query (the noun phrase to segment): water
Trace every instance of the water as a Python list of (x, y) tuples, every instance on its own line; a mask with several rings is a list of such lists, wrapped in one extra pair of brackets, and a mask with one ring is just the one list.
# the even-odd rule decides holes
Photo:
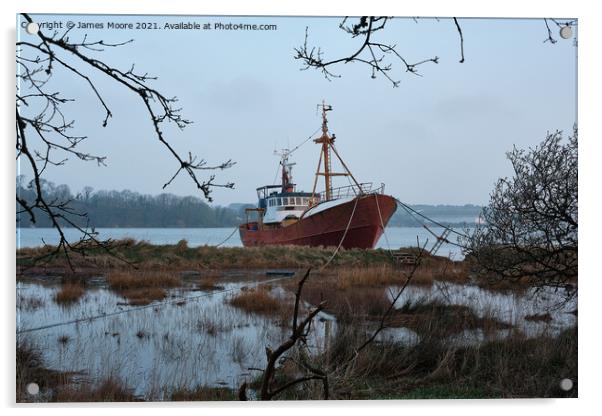
[[(247, 313), (230, 305), (227, 301), (244, 286), (253, 286), (247, 282), (231, 282), (214, 291), (201, 292), (183, 288), (171, 290), (169, 296), (177, 299), (188, 298), (187, 302), (155, 302), (148, 307), (140, 308), (124, 305), (125, 299), (104, 287), (90, 288), (76, 304), (68, 307), (57, 305), (53, 299), (60, 286), (20, 281), (17, 285), (17, 332), (76, 320), (80, 322), (37, 330), (18, 335), (39, 348), (48, 367), (59, 371), (79, 372), (96, 383), (113, 376), (121, 380), (128, 386), (135, 388), (134, 394), (150, 399), (162, 400), (169, 397), (170, 391), (179, 388), (193, 388), (200, 385), (221, 386), (237, 389), (243, 381), (249, 381), (257, 375), (248, 367), (260, 368), (266, 365), (265, 346), (279, 346), (291, 333), (273, 317)], [(307, 344), (317, 352), (325, 345), (321, 341), (329, 321), (332, 329), (334, 318), (322, 312), (314, 322)], [(276, 297), (290, 296), (277, 287), (272, 290)], [(91, 321), (85, 318), (108, 315)], [(127, 313), (110, 315), (125, 310), (131, 310)]]
[[(147, 241), (153, 244), (174, 244), (183, 239), (187, 240), (190, 247), (221, 244), (227, 247), (238, 247), (242, 246), (239, 233), (235, 228), (99, 228), (95, 230), (99, 233), (98, 239), (115, 239), (130, 238)], [(416, 247), (418, 238), (420, 245), (427, 243), (427, 249), (431, 248), (436, 241), (435, 237), (422, 227), (386, 227), (386, 236), (381, 236), (376, 248), (385, 248), (397, 249), (401, 247)], [(23, 228), (17, 230), (17, 248), (40, 246), (44, 244), (56, 244), (58, 240), (57, 231), (51, 228)], [(451, 244), (443, 244), (436, 254), (457, 259), (463, 258), (460, 247)], [(64, 228), (66, 238), (70, 241), (77, 241), (80, 235), (76, 229)], [(445, 229), (438, 227), (432, 227), (431, 229), (436, 235), (441, 235)], [(456, 238), (450, 236), (449, 240), (455, 244)]]
[[(109, 377), (116, 377), (135, 389), (134, 393), (147, 399), (161, 400), (169, 397), (169, 392), (179, 388), (193, 388), (198, 385), (225, 386), (235, 389), (257, 376), (249, 367), (262, 368), (266, 365), (265, 346), (275, 347), (289, 337), (289, 331), (281, 323), (290, 317), (249, 314), (230, 305), (227, 301), (244, 287), (259, 284), (258, 275), (245, 274), (242, 281), (226, 281), (215, 291), (198, 291), (192, 283), (180, 288), (170, 290), (166, 301), (152, 303), (147, 307), (140, 308), (124, 305), (125, 299), (107, 288), (101, 278), (95, 286), (90, 286), (79, 301), (68, 307), (57, 305), (53, 299), (61, 285), (43, 280), (21, 281), (17, 283), (17, 332), (57, 324), (66, 324), (18, 334), (40, 349), (46, 366), (54, 370), (81, 372), (93, 382), (99, 382)], [(530, 337), (541, 335), (554, 335), (577, 324), (577, 317), (570, 312), (576, 308), (576, 300), (560, 306), (561, 293), (549, 292), (534, 298), (532, 293), (498, 293), (470, 285), (436, 282), (431, 287), (408, 286), (396, 305), (401, 307), (405, 302), (430, 301), (467, 306), (479, 316), (492, 316)], [(308, 342), (311, 352), (319, 354), (336, 333), (337, 325), (334, 316), (321, 313), (314, 322)], [(500, 330), (494, 333), (477, 329), (464, 331), (452, 336), (451, 341), (459, 345), (476, 344), (506, 336), (510, 330)], [(410, 345), (420, 341), (420, 336), (409, 328), (387, 328), (378, 339), (391, 338)], [(273, 281), (271, 292), (291, 305), (293, 295)], [(553, 320), (549, 322), (526, 321), (525, 316), (549, 312)], [(175, 302), (185, 297), (186, 302)]]
[[(427, 303), (436, 302), (449, 305), (460, 305), (469, 307), (479, 318), (492, 317), (502, 322), (512, 325), (512, 330), (520, 330), (526, 337), (534, 337), (544, 334), (555, 336), (564, 330), (577, 324), (577, 316), (571, 312), (577, 308), (577, 302), (576, 297), (567, 302), (564, 296), (564, 292), (551, 289), (542, 289), (538, 291), (534, 288), (521, 292), (495, 292), (473, 285), (463, 285), (440, 281), (436, 281), (429, 289), (417, 286), (408, 286), (397, 301), (396, 307), (400, 307), (409, 302), (423, 302)], [(486, 341), (480, 331), (460, 333), (459, 339), (466, 343)], [(530, 315), (535, 315), (548, 312), (551, 318), (550, 322), (535, 321), (524, 318)], [(508, 330), (503, 330), (496, 334), (502, 337), (508, 334)], [(392, 287), (389, 293), (396, 293), (399, 288)]]

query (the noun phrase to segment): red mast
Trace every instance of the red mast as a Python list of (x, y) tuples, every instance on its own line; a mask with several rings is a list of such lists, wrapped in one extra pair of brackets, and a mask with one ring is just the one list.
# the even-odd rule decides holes
[[(313, 142), (322, 144), (321, 152), (313, 188), (312, 194), (315, 195), (318, 176), (324, 176), (325, 182), (325, 194), (326, 200), (330, 200), (332, 195), (332, 176), (350, 176), (355, 184), (358, 188), (358, 192), (361, 193), (362, 191), (361, 187), (352, 174), (334, 147), (335, 135), (330, 136), (328, 133), (328, 124), (326, 114), (327, 111), (332, 111), (332, 105), (326, 105), (324, 101), (318, 106), (322, 107), (322, 135)], [(337, 157), (346, 171), (342, 173), (336, 173), (332, 172), (331, 163), (332, 158), (330, 153), (331, 149)], [(320, 173), (320, 168), (322, 164), (322, 159), (324, 162), (324, 171)]]

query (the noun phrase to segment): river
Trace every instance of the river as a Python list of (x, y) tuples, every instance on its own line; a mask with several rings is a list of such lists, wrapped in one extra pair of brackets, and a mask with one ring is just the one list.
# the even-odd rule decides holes
[[(174, 244), (183, 239), (187, 240), (189, 247), (195, 247), (205, 245), (215, 245), (220, 244), (227, 247), (241, 247), (242, 243), (238, 232), (234, 232), (234, 228), (97, 228), (98, 239), (118, 239), (129, 238), (146, 241), (153, 244)], [(426, 247), (429, 251), (435, 243), (436, 238), (423, 227), (387, 227), (386, 231), (377, 244), (377, 248), (385, 248), (398, 249), (402, 247), (415, 247), (418, 240), (421, 246), (426, 243)], [(45, 244), (55, 244), (59, 241), (57, 231), (51, 228), (22, 228), (17, 230), (16, 241), (16, 248), (35, 247)], [(438, 255), (449, 256), (456, 260), (463, 258), (461, 248), (453, 244), (444, 243), (437, 252)], [(77, 241), (81, 234), (77, 230), (70, 228), (65, 228), (65, 235), (69, 241)], [(438, 227), (430, 227), (431, 231), (440, 236), (445, 229)], [(449, 238), (450, 242), (457, 243), (457, 238), (452, 234)], [(457, 231), (461, 233), (465, 230), (459, 229)]]

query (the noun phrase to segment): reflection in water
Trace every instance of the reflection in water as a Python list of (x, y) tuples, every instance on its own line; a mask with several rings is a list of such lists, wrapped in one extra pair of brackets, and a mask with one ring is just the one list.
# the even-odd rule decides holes
[[(244, 284), (228, 282), (223, 289), (199, 298), (197, 293), (181, 289), (170, 291), (170, 297), (197, 297), (185, 303), (167, 303), (118, 315), (25, 333), (21, 335), (42, 350), (46, 363), (50, 368), (65, 371), (85, 371), (92, 379), (101, 380), (111, 376), (117, 376), (130, 386), (135, 386), (136, 394), (160, 399), (165, 388), (192, 387), (199, 385), (228, 386), (234, 388), (257, 374), (250, 374), (248, 367), (265, 367), (265, 345), (277, 346), (289, 336), (287, 329), (280, 326), (276, 318), (246, 313), (229, 305), (226, 300)], [(111, 313), (131, 308), (123, 305), (125, 299), (104, 288), (90, 289), (77, 304), (67, 308), (59, 306), (52, 300), (59, 287), (19, 282), (18, 286), (17, 315), (17, 331)], [(315, 323), (313, 337), (307, 341), (319, 349), (323, 343), (318, 342), (330, 317), (323, 313)], [(31, 307), (31, 299), (36, 299), (35, 303), (43, 306)]]
[[(492, 317), (498, 320), (512, 325), (514, 330), (518, 330), (528, 337), (533, 337), (545, 334), (553, 336), (557, 335), (563, 330), (577, 324), (577, 318), (572, 312), (578, 307), (576, 298), (566, 303), (562, 291), (540, 290), (537, 294), (534, 288), (521, 292), (510, 291), (506, 292), (499, 292), (487, 290), (474, 285), (462, 285), (436, 280), (431, 288), (412, 286), (407, 287), (395, 306), (400, 307), (408, 302), (438, 302), (449, 305), (461, 305), (469, 307), (480, 318)], [(542, 313), (549, 313), (551, 318), (550, 322), (537, 321), (524, 319), (528, 316)], [(478, 335), (480, 331), (475, 331), (476, 339), (484, 339)], [(465, 333), (464, 337), (472, 338), (471, 333)], [(391, 288), (394, 293), (396, 288)], [(502, 331), (503, 335), (508, 331)]]
[[(135, 389), (135, 393), (149, 399), (161, 399), (172, 389), (202, 385), (236, 387), (258, 375), (248, 367), (260, 368), (265, 366), (265, 347), (278, 345), (289, 336), (289, 330), (282, 326), (282, 318), (247, 313), (230, 305), (228, 299), (249, 283), (226, 283), (222, 289), (211, 292), (191, 291), (189, 287), (170, 290), (168, 301), (121, 314), (113, 313), (133, 308), (124, 304), (125, 299), (102, 286), (88, 289), (84, 297), (71, 307), (60, 307), (52, 300), (59, 286), (29, 282), (19, 282), (17, 286), (17, 331), (76, 320), (80, 322), (25, 333), (21, 336), (41, 348), (48, 368), (65, 371), (83, 371), (95, 381), (116, 376)], [(513, 325), (528, 336), (557, 333), (566, 328), (576, 324), (576, 317), (568, 312), (575, 309), (575, 302), (554, 308), (560, 299), (560, 294), (549, 293), (534, 299), (531, 294), (495, 293), (477, 287), (436, 282), (431, 288), (409, 286), (399, 301), (398, 307), (409, 301), (435, 301), (469, 306), (478, 316), (488, 315)], [(314, 352), (321, 353), (336, 332), (334, 317), (323, 313), (316, 320), (308, 343)], [(410, 344), (418, 342), (420, 337), (408, 328), (390, 328), (382, 332), (379, 339), (391, 338)], [(479, 329), (454, 335), (452, 340), (458, 344), (479, 342), (492, 337)], [(549, 323), (526, 321), (524, 316), (549, 311), (553, 320)], [(291, 299), (291, 294), (276, 286), (270, 290), (274, 296)], [(109, 315), (89, 322), (84, 318)], [(188, 297), (186, 303), (172, 300)]]

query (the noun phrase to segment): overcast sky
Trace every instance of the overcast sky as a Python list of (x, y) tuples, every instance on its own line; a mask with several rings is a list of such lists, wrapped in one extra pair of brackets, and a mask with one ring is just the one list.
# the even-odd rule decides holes
[[(397, 45), (398, 52), (410, 63), (438, 56), (439, 64), (420, 65), (421, 78), (405, 72), (403, 66), (391, 57), (391, 77), (402, 82), (397, 89), (381, 76), (372, 80), (370, 68), (361, 64), (342, 64), (331, 69), (342, 77), (328, 81), (316, 70), (300, 71), (301, 63), (293, 58), (293, 48), (300, 46), (309, 27), (309, 44), (321, 46), (326, 59), (344, 57), (355, 51), (362, 39), (352, 39), (338, 28), (340, 18), (256, 17), (209, 17), (61, 16), (35, 15), (35, 21), (112, 22), (155, 22), (162, 28), (165, 22), (232, 23), (276, 24), (276, 31), (176, 30), (143, 30), (71, 29), (70, 39), (79, 41), (87, 32), (88, 40), (122, 41), (133, 38), (135, 42), (94, 55), (125, 71), (135, 62), (136, 70), (160, 77), (152, 85), (169, 96), (179, 96), (183, 116), (195, 122), (184, 130), (166, 129), (169, 141), (181, 152), (192, 151), (214, 164), (232, 158), (237, 164), (227, 171), (216, 172), (218, 182), (235, 181), (235, 190), (216, 189), (213, 194), (216, 205), (256, 201), (255, 188), (273, 183), (279, 161), (273, 150), (298, 145), (321, 125), (315, 106), (324, 99), (335, 108), (329, 115), (329, 129), (337, 135), (337, 149), (360, 182), (385, 183), (387, 192), (408, 203), (449, 204), (485, 204), (496, 178), (512, 174), (505, 153), (515, 145), (522, 148), (537, 145), (549, 131), (558, 129), (570, 133), (576, 120), (576, 51), (572, 40), (562, 40), (553, 26), (557, 44), (543, 43), (548, 34), (543, 20), (491, 19), (460, 19), (465, 41), (465, 62), (460, 64), (459, 38), (452, 19), (396, 19), (375, 35), (378, 41)], [(49, 86), (76, 100), (64, 106), (65, 114), (77, 121), (73, 133), (88, 135), (80, 150), (108, 156), (106, 168), (72, 159), (64, 166), (47, 170), (47, 180), (68, 184), (75, 192), (88, 185), (98, 189), (125, 189), (157, 195), (178, 166), (154, 135), (152, 126), (139, 98), (98, 73), (92, 76), (114, 115), (106, 128), (100, 127), (105, 114), (84, 81), (58, 72)], [(294, 153), (294, 178), (299, 188), (310, 192), (320, 148), (311, 141)], [(197, 191), (192, 181), (182, 174), (166, 191), (180, 195), (194, 195)], [(30, 36), (23, 31), (19, 34), (24, 41)], [(21, 173), (31, 176), (25, 167)]]

